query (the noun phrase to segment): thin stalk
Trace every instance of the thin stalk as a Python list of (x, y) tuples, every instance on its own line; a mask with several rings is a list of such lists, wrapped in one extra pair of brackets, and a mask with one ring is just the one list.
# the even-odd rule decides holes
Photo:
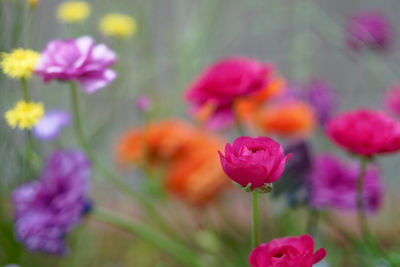
[(314, 237), (316, 236), (318, 228), (319, 215), (319, 211), (309, 207), (308, 209), (309, 211), (307, 226), (307, 233)]
[(236, 104), (233, 105), (235, 120), (235, 124), (237, 131), (239, 135), (240, 136), (244, 136), (245, 134), (245, 130), (243, 129), (241, 121), (239, 117), (238, 111), (236, 107)]
[(78, 98), (77, 87), (75, 83), (71, 83), (71, 100), (74, 117), (75, 128), (76, 134), (82, 147), (86, 152), (95, 167), (102, 173), (104, 177), (108, 179), (110, 183), (114, 184), (120, 191), (124, 193), (128, 196), (133, 200), (138, 202), (144, 207), (151, 219), (167, 232), (173, 232), (172, 228), (168, 225), (152, 204), (144, 197), (139, 193), (135, 192), (125, 181), (121, 179), (115, 174), (106, 167), (100, 162), (92, 151), (90, 147), (87, 142), (83, 133), (80, 114)]
[(98, 207), (96, 207), (91, 213), (92, 218), (106, 223), (131, 233), (139, 237), (162, 250), (170, 255), (183, 264), (188, 265), (186, 266), (202, 267), (203, 265), (198, 257), (192, 250), (181, 244), (175, 241), (169, 239), (160, 233), (156, 231), (144, 224), (136, 222), (134, 222), (114, 213), (105, 210)]
[(252, 190), (252, 247), (253, 249), (257, 247), (259, 243), (259, 221), (258, 202), (258, 192), (254, 190), (253, 192)]
[[(26, 158), (27, 158), (29, 162), (31, 162), (34, 155), (34, 144), (32, 136), (30, 131), (27, 131), (26, 136), (27, 145), (26, 146)], [(25, 78), (22, 78), (21, 80), (23, 96), (25, 102), (29, 102), (30, 100), (29, 94), (27, 86), (27, 82)]]
[(364, 183), (367, 166), (369, 162), (369, 158), (361, 157), (360, 162), (361, 160), (361, 170), (360, 175), (357, 181), (357, 199), (358, 217), (364, 241), (369, 248), (375, 253), (386, 259), (393, 266), (398, 266), (397, 264), (393, 263), (391, 259), (384, 250), (379, 243), (374, 237), (369, 227), (367, 219), (365, 212), (365, 206), (363, 194), (364, 190)]

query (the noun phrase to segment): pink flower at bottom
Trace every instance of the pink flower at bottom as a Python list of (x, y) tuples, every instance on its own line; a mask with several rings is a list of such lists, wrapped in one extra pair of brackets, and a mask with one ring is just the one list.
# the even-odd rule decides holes
[(267, 243), (262, 244), (252, 251), (249, 257), (249, 263), (251, 267), (310, 267), (322, 260), (326, 255), (325, 249), (321, 248), (314, 253), (314, 241), (312, 237), (308, 235), (303, 235), (299, 237), (287, 237), (274, 239)]

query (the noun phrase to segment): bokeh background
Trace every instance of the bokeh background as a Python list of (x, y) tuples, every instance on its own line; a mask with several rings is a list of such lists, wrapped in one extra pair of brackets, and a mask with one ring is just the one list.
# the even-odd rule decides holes
[[(119, 53), (119, 59), (114, 68), (119, 76), (111, 85), (93, 95), (79, 94), (85, 131), (94, 150), (104, 163), (115, 169), (114, 148), (117, 139), (124, 130), (144, 123), (143, 116), (136, 111), (134, 102), (138, 95), (145, 94), (152, 98), (154, 109), (152, 113), (153, 119), (176, 117), (191, 120), (182, 95), (187, 86), (205, 66), (220, 58), (232, 55), (244, 55), (272, 63), (291, 85), (301, 87), (314, 78), (322, 78), (332, 85), (339, 97), (337, 111), (363, 106), (381, 109), (383, 95), (400, 77), (400, 45), (398, 41), (400, 34), (400, 2), (396, 0), (319, 0), (245, 0), (91, 0), (92, 14), (84, 23), (68, 25), (58, 23), (55, 13), (61, 0), (41, 0), (31, 17), (23, 0), (0, 0), (0, 51), (8, 51), (16, 47), (27, 47), (27, 38), (31, 38), (30, 48), (41, 52), (48, 41), (53, 39), (91, 35), (99, 42), (103, 42)], [(89, 220), (85, 222), (67, 238), (71, 252), (63, 258), (26, 252), (13, 238), (11, 212), (8, 196), (11, 189), (23, 182), (17, 149), (24, 146), (24, 136), (8, 127), (3, 118), (0, 127), (0, 192), (1, 196), (0, 223), (0, 265), (15, 262), (27, 267), (43, 266), (180, 266), (168, 256), (129, 234)], [(248, 248), (240, 245), (249, 241), (248, 228), (250, 221), (246, 207), (250, 203), (248, 198), (232, 188), (216, 205), (194, 209), (171, 198), (167, 203), (163, 194), (154, 194), (155, 201), (165, 215), (173, 222), (183, 238), (208, 249), (203, 256), (210, 266), (247, 266)], [(349, 16), (360, 9), (377, 9), (386, 14), (394, 26), (394, 44), (388, 51), (381, 53), (368, 52), (352, 53), (346, 46), (344, 29)], [(382, 239), (389, 243), (400, 237), (400, 227), (394, 223), (400, 219), (398, 204), (399, 172), (399, 155), (379, 158), (386, 186), (385, 206), (372, 220)], [(304, 211), (300, 209), (289, 213), (284, 210), (284, 200), (276, 199), (273, 203), (265, 201), (263, 217), (275, 216), (262, 231), (267, 238), (272, 232), (285, 235), (302, 233)], [(138, 30), (134, 37), (126, 40), (116, 40), (103, 37), (97, 29), (100, 18), (110, 12), (119, 12), (133, 16), (137, 20)], [(94, 173), (92, 197), (97, 203), (139, 218), (143, 215), (142, 211), (102, 180), (101, 175)], [(69, 94), (67, 85), (52, 83), (45, 85), (37, 78), (33, 78), (30, 85), (32, 98), (43, 101), (47, 108), (69, 108)], [(4, 114), (20, 97), (19, 83), (0, 75), (0, 113)], [(319, 266), (365, 266), (346, 260), (347, 255), (355, 252), (334, 242), (327, 242), (329, 265), (326, 261)], [(324, 139), (319, 132), (311, 140), (315, 151), (329, 150), (345, 155)], [(68, 147), (77, 145), (72, 128), (64, 131), (59, 142)], [(121, 173), (133, 187), (140, 182), (141, 171)], [(352, 227), (352, 214), (339, 214), (339, 220), (343, 227)], [(212, 253), (225, 253), (233, 257), (224, 264), (215, 261)], [(43, 155), (58, 144), (45, 144), (41, 146)], [(227, 131), (224, 136), (229, 141), (235, 135)], [(227, 253), (224, 243), (232, 244)], [(224, 213), (225, 222), (219, 216)]]

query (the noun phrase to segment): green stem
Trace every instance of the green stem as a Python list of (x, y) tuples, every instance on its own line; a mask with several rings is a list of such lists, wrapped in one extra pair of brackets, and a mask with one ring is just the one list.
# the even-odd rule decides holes
[(316, 210), (309, 207), (308, 209), (309, 211), (309, 215), (307, 225), (307, 233), (314, 237), (316, 236), (317, 232), (319, 217), (319, 212)]
[(133, 222), (130, 220), (114, 213), (105, 210), (97, 207), (91, 212), (91, 216), (95, 219), (106, 223), (131, 233), (139, 237), (153, 245), (164, 251), (173, 257), (178, 261), (188, 266), (192, 266), (199, 267), (203, 266), (203, 265), (197, 255), (190, 249), (183, 245), (179, 243), (169, 239), (146, 225), (137, 222)]
[(139, 202), (146, 210), (149, 216), (161, 227), (167, 232), (173, 232), (173, 229), (169, 226), (151, 203), (144, 197), (138, 193), (131, 189), (129, 185), (106, 167), (100, 162), (92, 151), (90, 147), (87, 142), (83, 133), (81, 121), (80, 117), (78, 97), (77, 87), (75, 83), (71, 83), (71, 99), (72, 107), (74, 115), (74, 120), (76, 133), (81, 145), (86, 152), (95, 167), (108, 179), (110, 183), (114, 184), (120, 191), (124, 193), (132, 199)]
[(366, 241), (370, 240), (371, 234), (371, 232), (368, 225), (365, 213), (365, 207), (363, 194), (364, 186), (364, 180), (368, 159), (363, 157), (361, 160), (361, 170), (360, 175), (357, 181), (357, 197), (358, 217), (363, 236)]
[(21, 81), (22, 85), (23, 95), (25, 101), (28, 102), (30, 101), (29, 95), (27, 87), (27, 82), (25, 78), (22, 78)]
[(252, 190), (252, 247), (253, 249), (257, 247), (259, 243), (259, 225), (258, 202), (258, 192), (254, 190), (253, 192)]
[[(26, 149), (26, 157), (28, 161), (32, 163), (32, 160), (34, 156), (34, 142), (30, 131), (27, 131), (26, 138), (27, 142)], [(29, 102), (30, 100), (29, 94), (27, 86), (27, 80), (24, 78), (21, 79), (21, 80), (23, 96), (25, 102)]]
[(380, 256), (386, 259), (393, 266), (399, 266), (392, 262), (392, 261), (376, 239), (374, 237), (369, 227), (365, 212), (365, 206), (363, 194), (364, 190), (364, 185), (365, 175), (369, 159), (370, 158), (362, 157), (360, 161), (361, 161), (361, 170), (360, 175), (357, 181), (357, 197), (358, 217), (364, 241), (369, 248), (375, 253)]
[(245, 135), (245, 131), (242, 126), (241, 120), (240, 120), (236, 106), (236, 104), (233, 105), (235, 120), (235, 125), (238, 132), (239, 136), (243, 136)]

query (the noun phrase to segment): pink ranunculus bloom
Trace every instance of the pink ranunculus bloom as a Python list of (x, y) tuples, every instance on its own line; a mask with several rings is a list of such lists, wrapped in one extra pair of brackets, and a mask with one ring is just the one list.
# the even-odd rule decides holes
[(43, 78), (46, 83), (54, 79), (66, 81), (77, 81), (86, 93), (93, 93), (112, 82), (117, 76), (116, 72), (109, 68), (117, 61), (117, 54), (108, 48), (105, 44), (101, 44), (95, 45), (95, 41), (90, 36), (84, 36), (76, 39), (58, 40), (50, 41), (47, 45), (45, 50), (43, 51), (35, 69), (35, 73)]
[[(333, 207), (342, 210), (353, 211), (357, 210), (357, 181), (360, 175), (361, 170), (358, 162), (347, 163), (343, 162), (336, 156), (328, 154), (322, 154), (314, 159), (311, 173), (308, 175), (311, 190), (310, 199), (310, 204), (316, 209), (323, 209), (329, 207)], [(370, 212), (374, 212), (378, 210), (382, 201), (382, 185), (380, 179), (380, 170), (376, 165), (370, 164), (367, 168), (364, 176), (363, 195), (366, 211)]]
[(387, 109), (392, 113), (396, 115), (400, 115), (400, 83), (397, 83), (387, 92), (384, 98), (384, 104), (386, 108)]
[(185, 98), (192, 104), (192, 112), (195, 114), (200, 112), (205, 107), (211, 107), (212, 110), (206, 120), (206, 126), (211, 129), (217, 129), (232, 124), (234, 120), (233, 106), (235, 100), (239, 97), (247, 96), (264, 88), (268, 82), (268, 75), (272, 70), (272, 66), (250, 58), (237, 56), (220, 60), (204, 70), (194, 82), (190, 85), (185, 94)]
[(359, 50), (363, 48), (367, 48), (379, 50), (384, 50), (388, 49), (392, 42), (394, 33), (392, 26), (390, 22), (386, 16), (380, 12), (375, 10), (365, 10), (354, 14), (349, 21), (347, 27), (347, 42), (350, 47), (355, 50)]
[(251, 267), (311, 267), (322, 260), (326, 255), (325, 249), (321, 248), (314, 253), (314, 241), (312, 237), (308, 235), (303, 235), (299, 237), (287, 237), (274, 239), (268, 243), (262, 244), (253, 250), (249, 257), (249, 263)]
[(333, 118), (327, 123), (325, 131), (328, 138), (340, 146), (351, 152), (369, 157), (379, 153), (386, 153), (395, 152), (400, 149), (400, 123), (395, 119), (391, 117), (382, 111), (363, 108), (342, 113)]
[(257, 188), (280, 179), (281, 176), (284, 170), (285, 164), (292, 154), (284, 156), (284, 151), (282, 147), (278, 142), (266, 137), (258, 137), (254, 138), (248, 137), (240, 137), (235, 139), (232, 146), (228, 143), (226, 144), (224, 156), (219, 150), (220, 159), (223, 170), (233, 181), (245, 187), (251, 182), (251, 189)]

